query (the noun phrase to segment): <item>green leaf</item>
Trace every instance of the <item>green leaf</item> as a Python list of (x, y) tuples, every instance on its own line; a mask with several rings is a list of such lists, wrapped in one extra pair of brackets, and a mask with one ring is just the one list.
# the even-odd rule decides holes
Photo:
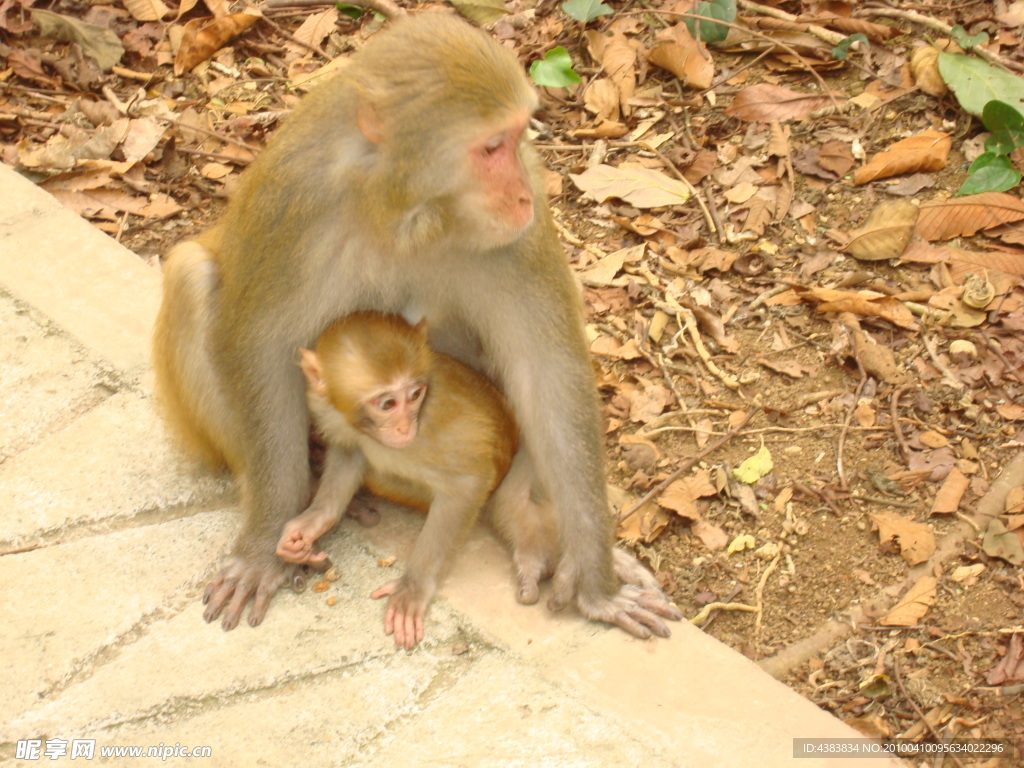
[(582, 81), (578, 74), (573, 70), (570, 55), (564, 47), (556, 47), (546, 53), (543, 60), (534, 61), (530, 68), (530, 76), (538, 85), (550, 87), (567, 87), (581, 83)]
[[(734, 22), (736, 15), (736, 0), (710, 0), (710, 2), (700, 2), (697, 6), (695, 13), (700, 16), (709, 17), (726, 22)], [(704, 42), (711, 43), (724, 41), (728, 34), (728, 27), (712, 22), (687, 18), (685, 23), (690, 32), (694, 37), (698, 36), (697, 31), (699, 27), (699, 38)]]
[(973, 36), (969, 35), (961, 25), (956, 25), (951, 32), (952, 37), (959, 47), (966, 50), (989, 41), (989, 34), (983, 31)]
[(335, 6), (341, 13), (350, 18), (357, 19), (363, 15), (364, 9), (354, 6), (345, 4), (340, 2), (336, 2)]
[(452, 4), (461, 15), (478, 25), (491, 23), (511, 14), (502, 0), (451, 0)]
[(577, 21), (585, 24), (594, 19), (604, 15), (609, 15), (613, 13), (612, 8), (597, 0), (569, 0), (561, 6), (562, 11)]
[(1001, 101), (995, 100), (987, 103), (983, 109), (982, 120), (986, 128), (991, 131), (1020, 129), (1024, 129), (1024, 116), (1021, 111)]
[(971, 165), (968, 172), (969, 176), (956, 194), (961, 195), (976, 194), (984, 192), (1005, 192), (1017, 186), (1021, 180), (1021, 172), (1016, 169), (1008, 157), (991, 153), (985, 153), (977, 158)]
[(939, 71), (943, 79), (953, 92), (962, 108), (971, 114), (980, 116), (986, 104), (992, 101), (1000, 101), (1024, 112), (1024, 79), (1006, 72), (975, 57), (959, 54), (952, 54), (941, 52), (938, 58)]
[(862, 33), (856, 33), (845, 38), (832, 50), (832, 54), (835, 59), (842, 61), (847, 59), (849, 49), (855, 42), (863, 42), (865, 46), (869, 46), (869, 42), (866, 36)]
[(1008, 155), (1016, 148), (1024, 145), (1024, 117), (1020, 112), (1009, 105), (999, 101), (991, 101), (985, 105), (982, 115), (982, 121), (991, 134), (986, 140), (985, 147), (987, 152), (1003, 155)]

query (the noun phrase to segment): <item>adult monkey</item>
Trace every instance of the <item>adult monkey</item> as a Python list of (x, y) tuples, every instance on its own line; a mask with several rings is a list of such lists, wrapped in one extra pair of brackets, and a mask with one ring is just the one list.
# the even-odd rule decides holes
[(358, 309), (425, 318), (433, 346), (488, 374), (505, 392), (521, 429), (522, 447), (536, 477), (534, 493), (548, 496), (558, 511), (561, 553), (548, 606), (557, 610), (573, 600), (586, 617), (618, 625), (638, 637), (670, 634), (662, 618), (682, 617), (661, 592), (644, 586), (643, 569), (632, 557), (613, 559), (594, 380), (585, 340), (580, 299), (544, 200), (538, 161), (523, 135), (538, 100), (514, 56), (482, 32), (444, 13), (400, 18), (356, 55), (342, 74), (312, 92), (244, 175), (221, 221), (202, 236), (173, 248), (165, 267), (164, 296), (153, 343), (158, 390), (171, 426), (194, 452), (228, 465), (239, 482), (245, 522), (229, 560), (205, 591), (208, 622), (223, 614), (223, 628), (234, 628), (251, 598), (250, 625), (261, 623), (273, 594), (283, 584), (304, 585), (299, 570), (274, 556), (283, 525), (309, 504), (311, 483), (306, 451), (309, 416), (296, 349), (310, 346), (330, 320)]

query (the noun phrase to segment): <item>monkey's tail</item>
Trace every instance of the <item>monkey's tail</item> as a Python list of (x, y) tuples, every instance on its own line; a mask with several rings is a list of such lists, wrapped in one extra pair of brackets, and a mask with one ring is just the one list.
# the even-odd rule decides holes
[(153, 360), (156, 377), (156, 395), (158, 404), (170, 432), (188, 453), (213, 468), (222, 469), (229, 463), (226, 451), (227, 435), (222, 399), (208, 352), (208, 329), (213, 319), (218, 281), (216, 266), (209, 251), (197, 241), (187, 241), (174, 247), (169, 254), (164, 267), (163, 298), (156, 322), (153, 340)]

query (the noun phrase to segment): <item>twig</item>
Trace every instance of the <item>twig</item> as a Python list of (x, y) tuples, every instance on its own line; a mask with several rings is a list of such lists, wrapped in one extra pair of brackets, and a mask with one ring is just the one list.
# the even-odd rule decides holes
[(840, 488), (845, 491), (849, 488), (845, 475), (843, 464), (843, 456), (845, 439), (862, 393), (868, 378), (867, 374), (862, 371), (862, 376), (854, 395), (854, 402), (848, 413), (840, 435), (837, 447), (837, 471), (840, 483)]
[(838, 507), (833, 499), (822, 491), (799, 483), (793, 483), (794, 489), (802, 493), (806, 496), (818, 498), (826, 504), (836, 517), (843, 517), (844, 511)]
[(745, 10), (751, 11), (757, 14), (787, 22), (833, 46), (837, 45), (844, 39), (844, 35), (827, 29), (818, 25), (803, 22), (797, 17), (783, 11), (756, 3), (749, 0), (739, 0), (739, 5)]
[(898, 413), (898, 406), (899, 400), (903, 393), (909, 388), (910, 384), (904, 384), (895, 391), (892, 396), (890, 406), (890, 411), (893, 431), (899, 446), (902, 460), (906, 463), (910, 460), (911, 452), (906, 440), (899, 422)]
[(747, 612), (756, 612), (758, 608), (741, 603), (714, 602), (708, 604), (696, 615), (690, 619), (691, 624), (698, 626), (706, 620), (712, 611), (723, 610), (729, 610)]
[(763, 594), (768, 579), (777, 567), (782, 555), (778, 553), (773, 559), (761, 577), (755, 591), (755, 604), (756, 608), (755, 623), (754, 646), (759, 656), (760, 637), (762, 628), (763, 610)]
[[(359, 7), (379, 13), (390, 19), (394, 19), (406, 15), (406, 11), (389, 0), (345, 0), (345, 4)], [(333, 6), (337, 4), (331, 0), (265, 0), (259, 5), (260, 9), (269, 9), (289, 7)]]
[(688, 332), (698, 354), (709, 371), (719, 378), (725, 386), (732, 390), (737, 391), (740, 387), (739, 380), (721, 370), (713, 361), (710, 354), (701, 340), (695, 317), (692, 311), (680, 306), (680, 314), (684, 320), (684, 324), (682, 330)]
[(684, 472), (688, 470), (704, 458), (717, 450), (738, 435), (741, 431), (753, 418), (757, 411), (749, 411), (740, 424), (719, 440), (698, 453), (686, 461), (676, 470), (671, 473), (668, 477), (653, 488), (639, 500), (625, 510), (620, 512), (617, 519), (620, 524), (627, 519), (639, 509), (659, 494), (680, 476)]
[[(880, 8), (873, 7), (865, 9), (853, 11), (853, 16), (860, 17), (875, 16), (900, 19), (925, 26), (940, 32), (946, 36), (951, 36), (953, 31), (951, 27), (938, 19), (915, 11), (889, 8)], [(980, 46), (974, 46), (972, 52), (989, 61), (998, 64), (1008, 70), (1024, 71), (1024, 66), (1018, 63), (1010, 61)]]

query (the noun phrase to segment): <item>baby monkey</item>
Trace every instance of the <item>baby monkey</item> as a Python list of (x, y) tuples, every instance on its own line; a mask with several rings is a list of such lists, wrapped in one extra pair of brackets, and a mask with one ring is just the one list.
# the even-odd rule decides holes
[(519, 432), (503, 396), (485, 377), (460, 362), (429, 348), (423, 323), (413, 327), (398, 316), (359, 311), (332, 323), (318, 339), (315, 351), (300, 350), (300, 366), (306, 378), (309, 408), (328, 446), (321, 484), (307, 510), (285, 524), (277, 549), (278, 556), (291, 563), (320, 563), (327, 555), (314, 549), (314, 542), (335, 524), (361, 486), (388, 500), (429, 512), (403, 576), (373, 591), (372, 598), (388, 597), (384, 628), (399, 647), (411, 648), (424, 637), (424, 616), (453, 553), (486, 505), (497, 527), (511, 545), (517, 570), (519, 602), (532, 603), (538, 599), (538, 582), (552, 574), (558, 555), (558, 526), (550, 507), (532, 497), (531, 474), (525, 459), (515, 459)]

